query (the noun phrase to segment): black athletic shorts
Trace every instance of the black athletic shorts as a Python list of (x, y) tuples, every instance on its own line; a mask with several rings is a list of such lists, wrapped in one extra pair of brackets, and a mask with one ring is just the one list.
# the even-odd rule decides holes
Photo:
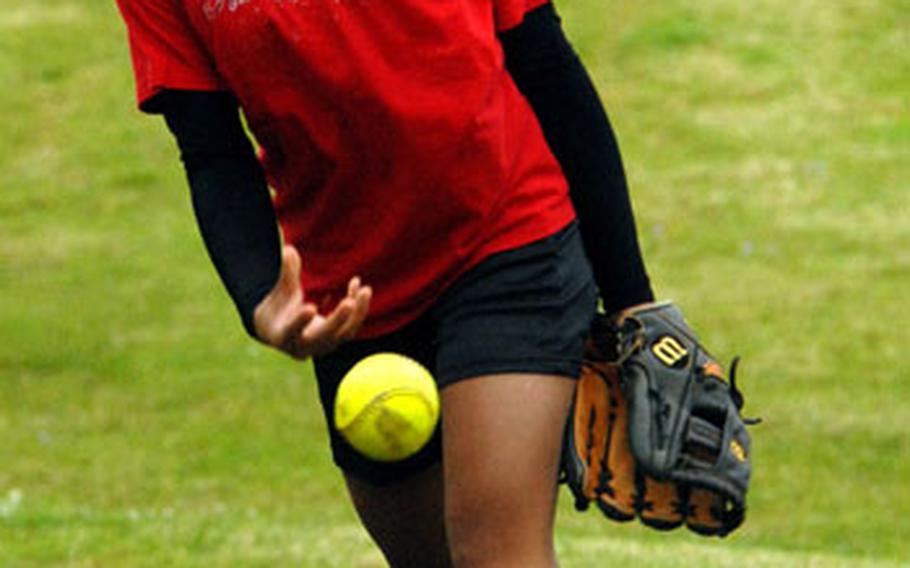
[(439, 427), (429, 443), (417, 454), (401, 462), (383, 463), (370, 460), (353, 449), (333, 427), (333, 412), (335, 396), (340, 380), (357, 361), (373, 353), (390, 351), (406, 355), (420, 362), (432, 372), (440, 389), (459, 380), (498, 373), (529, 373), (559, 375), (574, 378), (579, 375), (584, 340), (595, 310), (596, 290), (577, 227), (574, 222), (556, 234), (522, 247), (493, 255), (469, 271), (447, 290), (427, 313), (400, 330), (378, 338), (346, 343), (328, 355), (314, 360), (322, 405), (329, 431), (334, 461), (344, 471), (373, 484), (382, 485), (404, 479), (439, 462), (441, 455), (441, 439)]

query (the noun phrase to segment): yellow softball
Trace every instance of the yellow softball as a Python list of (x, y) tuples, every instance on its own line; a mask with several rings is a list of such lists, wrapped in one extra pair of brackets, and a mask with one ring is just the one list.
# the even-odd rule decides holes
[(439, 416), (439, 398), (434, 379), (426, 368), (412, 359), (396, 353), (378, 353), (362, 359), (345, 375), (338, 388), (334, 410), (335, 427), (351, 445), (367, 457), (384, 462), (400, 461), (419, 451), (433, 435)]

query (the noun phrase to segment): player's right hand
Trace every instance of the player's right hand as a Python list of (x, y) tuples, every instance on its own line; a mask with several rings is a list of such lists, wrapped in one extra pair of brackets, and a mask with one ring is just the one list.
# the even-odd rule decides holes
[(300, 283), (301, 258), (293, 246), (285, 245), (282, 254), (282, 263), (280, 277), (274, 287), (254, 310), (254, 327), (259, 340), (298, 359), (325, 355), (343, 342), (353, 339), (367, 315), (372, 294), (371, 287), (362, 285), (359, 277), (352, 278), (349, 283), (347, 296), (339, 302), (332, 312), (325, 316), (319, 314), (317, 306), (305, 300), (304, 291)]

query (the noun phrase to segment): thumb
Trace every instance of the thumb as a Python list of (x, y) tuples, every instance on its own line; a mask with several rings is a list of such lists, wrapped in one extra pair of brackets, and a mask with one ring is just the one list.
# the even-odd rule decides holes
[(282, 265), (279, 280), (275, 288), (283, 294), (292, 295), (300, 290), (301, 258), (295, 247), (288, 245), (284, 245), (282, 252)]

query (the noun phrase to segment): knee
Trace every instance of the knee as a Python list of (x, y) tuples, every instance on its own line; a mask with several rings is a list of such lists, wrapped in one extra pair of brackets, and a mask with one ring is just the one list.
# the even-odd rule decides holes
[(497, 524), (485, 509), (490, 508), (467, 503), (462, 500), (453, 500), (446, 504), (445, 520), (447, 540), (453, 565), (457, 568), (474, 567), (482, 566), (484, 560), (489, 560), (495, 551), (496, 532), (499, 532)]
[(540, 509), (513, 497), (499, 495), (488, 499), (473, 495), (452, 498), (446, 502), (445, 516), (447, 539), (453, 566), (457, 568), (471, 568), (511, 566), (541, 567), (555, 565), (552, 536), (553, 526), (549, 511)]

